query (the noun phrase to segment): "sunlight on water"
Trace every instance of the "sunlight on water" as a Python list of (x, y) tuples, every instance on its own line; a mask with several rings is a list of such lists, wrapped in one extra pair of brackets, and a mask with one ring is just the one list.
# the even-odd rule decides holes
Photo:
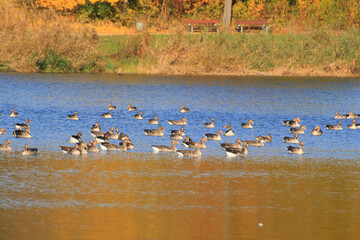
[[(0, 239), (358, 239), (360, 235), (360, 172), (359, 151), (360, 130), (345, 129), (352, 120), (344, 119), (343, 131), (328, 131), (324, 124), (336, 124), (335, 113), (359, 112), (360, 79), (221, 77), (187, 77), (91, 75), (0, 74), (1, 89), (0, 128), (6, 128), (8, 135), (0, 135), (0, 142), (11, 139), (12, 152), (0, 152)], [(189, 121), (184, 131), (197, 142), (206, 131), (213, 133), (230, 123), (237, 134), (233, 137), (222, 137), (222, 142), (235, 142), (236, 138), (254, 140), (255, 136), (271, 134), (274, 141), (262, 147), (249, 147), (249, 153), (246, 157), (227, 158), (218, 141), (209, 141), (200, 159), (181, 158), (171, 153), (152, 154), (151, 144), (170, 145), (169, 131), (180, 127), (166, 124), (167, 119), (180, 119), (184, 114)], [(104, 132), (113, 126), (128, 134), (136, 148), (127, 152), (102, 152), (85, 156), (62, 155), (59, 145), (71, 145), (68, 137), (82, 130), (84, 140), (91, 140), (90, 129), (97, 120)], [(305, 143), (303, 156), (294, 156), (287, 153), (282, 137), (291, 135), (288, 128), (282, 125), (281, 120), (291, 119), (300, 116), (301, 122), (307, 126), (306, 134), (300, 137)], [(27, 118), (31, 119), (31, 139), (19, 139), (12, 137), (13, 124), (24, 122)], [(151, 129), (157, 126), (147, 124), (147, 119), (159, 116), (160, 123), (165, 129), (165, 137), (146, 137), (141, 129)], [(23, 157), (21, 153), (24, 143), (40, 149), (37, 157)], [(144, 114), (144, 120), (133, 120), (134, 112), (126, 111), (128, 103), (137, 106)], [(101, 114), (107, 112), (107, 106), (110, 102), (118, 107), (111, 119), (102, 119)], [(319, 124), (324, 132), (324, 136), (316, 137), (309, 135), (314, 126)], [(242, 129), (241, 124), (250, 118), (254, 120), (254, 129)], [(210, 120), (215, 117), (215, 129), (206, 129), (202, 125)], [(69, 121), (67, 115), (79, 111), (79, 121)], [(178, 113), (182, 103), (191, 108), (190, 113)], [(12, 107), (21, 115), (16, 118), (7, 117)]]

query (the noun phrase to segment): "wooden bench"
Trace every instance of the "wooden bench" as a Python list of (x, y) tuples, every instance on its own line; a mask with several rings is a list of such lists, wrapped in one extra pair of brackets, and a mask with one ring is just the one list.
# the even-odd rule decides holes
[(208, 31), (210, 29), (214, 32), (219, 32), (219, 25), (218, 27), (219, 20), (185, 20), (186, 25), (187, 23), (187, 28), (189, 32), (193, 33), (196, 30), (200, 31), (198, 30), (204, 29)]
[(269, 23), (267, 20), (235, 20), (234, 22), (236, 25), (236, 31), (239, 32), (243, 33), (244, 29), (244, 28), (249, 29), (266, 30)]

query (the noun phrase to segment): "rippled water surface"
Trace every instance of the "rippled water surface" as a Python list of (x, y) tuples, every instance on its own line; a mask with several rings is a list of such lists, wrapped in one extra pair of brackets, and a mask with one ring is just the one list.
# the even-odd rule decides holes
[[(10, 153), (0, 152), (0, 239), (360, 239), (360, 143), (360, 130), (345, 129), (352, 120), (344, 118), (342, 131), (325, 130), (325, 124), (336, 124), (335, 113), (360, 113), (360, 79), (350, 78), (231, 77), (169, 76), (155, 76), (0, 74), (0, 127), (7, 130), (7, 135), (0, 135), (0, 143), (10, 138), (12, 149)], [(249, 147), (249, 154), (244, 157), (227, 158), (218, 141), (209, 141), (200, 159), (180, 158), (175, 154), (153, 154), (150, 144), (170, 145), (169, 131), (180, 127), (167, 124), (167, 119), (179, 119), (184, 116), (189, 120), (184, 132), (197, 142), (206, 133), (213, 133), (230, 123), (236, 135), (232, 137), (222, 137), (222, 142), (235, 142), (237, 138), (251, 140), (260, 135), (272, 134), (273, 142), (261, 147)], [(91, 140), (90, 128), (97, 121), (105, 132), (112, 126), (129, 135), (136, 148), (127, 152), (104, 152), (75, 157), (62, 154), (58, 145), (70, 145), (69, 136), (81, 131), (85, 141)], [(308, 129), (300, 138), (305, 143), (303, 156), (288, 155), (282, 137), (291, 135), (288, 128), (282, 125), (281, 120), (293, 119), (296, 115)], [(32, 139), (18, 139), (10, 136), (15, 124), (24, 122), (29, 117)], [(158, 127), (146, 123), (156, 115), (165, 130), (165, 137), (146, 137), (142, 130)], [(21, 152), (25, 144), (40, 149), (37, 157), (22, 157)], [(127, 112), (128, 103), (143, 111), (144, 120), (133, 120), (135, 112)], [(118, 106), (111, 119), (101, 118), (109, 103)], [(310, 131), (319, 124), (325, 135), (318, 137), (311, 136)], [(241, 124), (251, 118), (255, 123), (253, 129), (242, 129)], [(204, 128), (203, 124), (210, 121), (213, 116), (215, 120), (215, 129)], [(79, 121), (69, 121), (67, 115), (79, 111)], [(188, 113), (179, 113), (182, 103), (192, 110)], [(11, 107), (20, 115), (16, 118), (9, 118)]]

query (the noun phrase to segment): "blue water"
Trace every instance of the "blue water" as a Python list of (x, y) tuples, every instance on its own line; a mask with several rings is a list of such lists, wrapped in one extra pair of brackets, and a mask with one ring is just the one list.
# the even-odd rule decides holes
[[(170, 126), (165, 120), (181, 119), (184, 115), (188, 122), (184, 132), (195, 141), (199, 141), (204, 133), (215, 133), (220, 129), (225, 131), (224, 125), (230, 124), (236, 133), (234, 137), (222, 137), (222, 142), (235, 142), (237, 138), (254, 141), (256, 136), (270, 134), (274, 141), (260, 148), (249, 148), (249, 157), (254, 156), (263, 158), (278, 156), (292, 158), (298, 158), (287, 153), (286, 148), (289, 144), (283, 143), (283, 136), (291, 136), (288, 127), (282, 125), (281, 121), (298, 117), (307, 128), (306, 134), (298, 138), (305, 143), (303, 157), (322, 160), (330, 158), (345, 159), (357, 159), (359, 155), (360, 129), (354, 130), (346, 129), (346, 125), (351, 123), (351, 119), (343, 119), (343, 131), (330, 131), (325, 129), (325, 124), (335, 124), (339, 121), (333, 118), (336, 111), (342, 114), (351, 112), (360, 113), (360, 78), (318, 78), (198, 76), (89, 75), (23, 74), (1, 73), (0, 78), (0, 128), (5, 128), (9, 134), (0, 136), (0, 142), (4, 142), (8, 138), (12, 141), (13, 154), (19, 154), (25, 144), (39, 149), (39, 154), (53, 153), (62, 155), (59, 145), (71, 145), (68, 138), (81, 130), (83, 138), (87, 142), (92, 138), (89, 132), (92, 125), (99, 121), (102, 131), (107, 131), (112, 126), (129, 135), (136, 148), (129, 152), (152, 153), (151, 144), (170, 145), (170, 129), (180, 129), (180, 126)], [(32, 139), (17, 139), (11, 136), (15, 123), (23, 123), (29, 117)], [(158, 125), (148, 125), (148, 119), (159, 116), (160, 125), (165, 128), (165, 137), (144, 136), (143, 129), (155, 129)], [(226, 154), (220, 147), (218, 141), (210, 141), (203, 153), (202, 160), (209, 156), (217, 156), (226, 158)], [(127, 112), (128, 103), (143, 111), (144, 120), (132, 119), (137, 112)], [(111, 111), (113, 119), (103, 119), (100, 115), (106, 112), (109, 102), (118, 107), (118, 111)], [(319, 137), (311, 136), (311, 130), (319, 124), (325, 135)], [(251, 118), (255, 123), (253, 129), (242, 129), (240, 124), (246, 122)], [(80, 121), (67, 120), (67, 114), (73, 114), (77, 110), (79, 114)], [(203, 128), (204, 122), (210, 122), (213, 116), (215, 120), (215, 129)], [(188, 113), (179, 113), (182, 103), (192, 110)], [(12, 118), (8, 116), (13, 107), (20, 117)], [(178, 145), (179, 150), (185, 148)], [(113, 143), (120, 142), (112, 139)]]

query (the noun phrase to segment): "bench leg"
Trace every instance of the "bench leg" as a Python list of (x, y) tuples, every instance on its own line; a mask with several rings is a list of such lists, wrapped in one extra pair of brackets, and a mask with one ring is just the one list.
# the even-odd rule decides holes
[(191, 26), (191, 34), (193, 34), (193, 26)]
[(243, 26), (241, 26), (240, 29), (241, 29), (240, 32), (243, 33)]

